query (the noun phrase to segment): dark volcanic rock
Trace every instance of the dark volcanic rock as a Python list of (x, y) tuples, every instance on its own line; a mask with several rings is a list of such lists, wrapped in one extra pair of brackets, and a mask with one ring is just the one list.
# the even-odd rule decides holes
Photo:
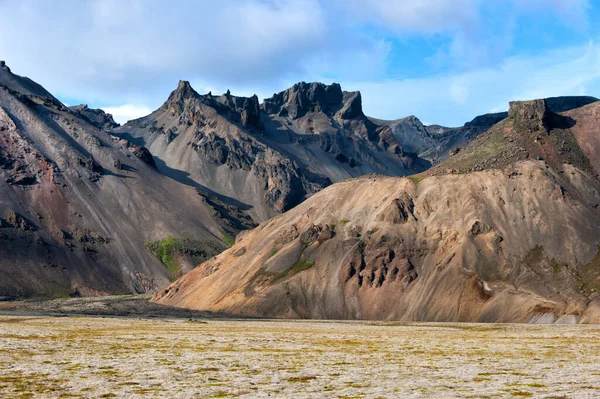
[[(263, 104), (264, 111), (268, 114), (278, 114), (282, 116), (288, 116), (292, 119), (296, 119), (305, 115), (309, 112), (322, 112), (328, 115), (332, 115), (340, 109), (344, 103), (344, 95), (339, 84), (326, 85), (321, 83), (308, 83), (302, 82), (295, 85), (291, 88), (282, 92), (275, 94), (270, 98), (265, 100)], [(358, 101), (360, 102), (360, 95)]]
[(502, 112), (498, 113), (494, 113), (486, 114), (475, 117), (472, 121), (465, 123), (464, 127), (467, 128), (482, 127), (486, 129), (486, 130), (490, 127), (508, 117), (508, 112)]
[(514, 119), (517, 126), (524, 128), (530, 131), (547, 131), (548, 119), (551, 112), (547, 106), (546, 102), (543, 98), (538, 100), (524, 101), (513, 101), (509, 103), (509, 118)]
[(559, 97), (554, 97), (546, 98), (546, 102), (547, 106), (552, 112), (559, 113), (564, 112), (585, 106), (586, 105), (596, 102), (598, 99), (594, 97), (586, 96), (563, 96)]
[(471, 228), (470, 233), (473, 238), (483, 234), (486, 234), (492, 231), (492, 228), (488, 225), (482, 222), (478, 221), (476, 221)]
[(340, 114), (341, 118), (346, 119), (352, 119), (358, 117), (364, 116), (362, 108), (362, 98), (360, 92), (344, 92), (343, 105)]
[(138, 158), (147, 164), (155, 169), (157, 168), (156, 165), (155, 161), (152, 155), (148, 149), (146, 147), (142, 146), (132, 146), (131, 148), (131, 152)]
[(0, 61), (0, 68), (4, 70), (5, 72), (9, 72), (9, 73), (11, 72), (10, 68), (6, 65), (5, 61)]
[(92, 125), (99, 129), (104, 130), (108, 130), (113, 129), (119, 126), (119, 124), (115, 122), (111, 114), (107, 113), (100, 109), (90, 109), (87, 105), (83, 104), (82, 105), (74, 106), (68, 108), (83, 119), (87, 121)]
[(174, 104), (178, 104), (182, 106), (185, 99), (198, 97), (199, 95), (190, 85), (189, 81), (180, 80), (177, 87), (170, 95), (167, 100), (167, 103)]

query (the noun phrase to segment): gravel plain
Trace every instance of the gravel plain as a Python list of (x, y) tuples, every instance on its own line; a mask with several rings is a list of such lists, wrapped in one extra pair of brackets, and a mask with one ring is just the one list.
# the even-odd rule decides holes
[(491, 397), (600, 398), (600, 326), (570, 325), (405, 324), (387, 322), (278, 321), (274, 320), (166, 319), (91, 317), (0, 316), (0, 398), (147, 397), (196, 398), (341, 398), (468, 397), (477, 398)]

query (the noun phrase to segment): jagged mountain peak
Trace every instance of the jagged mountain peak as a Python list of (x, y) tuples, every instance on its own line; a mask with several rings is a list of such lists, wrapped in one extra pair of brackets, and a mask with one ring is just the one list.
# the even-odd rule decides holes
[[(210, 90), (207, 94), (202, 95), (195, 91), (189, 82), (190, 81), (180, 80), (177, 87), (170, 95), (168, 99), (163, 106), (178, 114), (186, 112), (191, 113), (188, 118), (194, 119), (193, 114), (200, 114), (203, 112), (201, 108), (197, 108), (199, 104), (213, 108), (221, 115), (235, 123), (240, 123), (243, 127), (261, 130), (260, 119), (260, 102), (256, 95), (249, 97), (236, 96), (232, 95), (230, 90), (219, 96), (214, 96)], [(186, 100), (196, 100), (196, 103), (192, 102), (191, 108), (186, 109), (185, 104)]]
[(275, 94), (270, 98), (264, 100), (263, 109), (267, 114), (277, 114), (280, 116), (288, 116), (293, 119), (299, 118), (310, 112), (322, 112), (329, 115), (333, 115), (339, 112), (339, 116), (344, 119), (350, 119), (359, 116), (364, 116), (362, 109), (362, 101), (360, 92), (343, 92), (339, 83), (332, 83), (330, 86), (319, 82), (305, 83), (307, 82), (299, 82), (290, 88), (281, 92)]
[(10, 68), (7, 66), (5, 61), (1, 60), (0, 61), (0, 69), (4, 70), (6, 72), (11, 72)]
[(192, 87), (189, 82), (190, 81), (180, 80), (177, 87), (169, 96), (167, 103), (177, 103), (188, 98), (194, 98), (200, 96)]

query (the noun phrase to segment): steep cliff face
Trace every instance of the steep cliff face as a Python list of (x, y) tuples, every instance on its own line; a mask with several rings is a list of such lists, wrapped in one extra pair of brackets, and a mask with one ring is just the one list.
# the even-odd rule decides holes
[(235, 246), (195, 269), (156, 296), (155, 302), (194, 309), (210, 309), (255, 316), (348, 319), (390, 319), (418, 321), (460, 321), (529, 322), (543, 318), (555, 321), (578, 320), (584, 322), (600, 322), (600, 267), (599, 260), (600, 184), (596, 159), (600, 148), (593, 132), (597, 133), (598, 102), (560, 115), (551, 111), (545, 100), (511, 103), (509, 117), (437, 167), (413, 178), (365, 177), (331, 185), (289, 212), (263, 223), (257, 228), (239, 236)]
[(163, 106), (149, 116), (133, 121), (114, 131), (118, 135), (147, 146), (158, 161), (159, 170), (182, 181), (190, 180), (220, 196), (225, 201), (244, 205), (255, 219), (263, 220), (289, 209), (333, 182), (368, 173), (381, 173), (393, 175), (404, 175), (424, 170), (429, 164), (412, 154), (405, 152), (386, 127), (377, 127), (365, 117), (362, 111), (360, 94), (343, 92), (338, 84), (301, 83), (266, 100), (261, 106), (256, 96), (248, 98), (232, 96), (229, 92), (219, 96), (197, 94), (188, 83), (182, 81)]
[(325, 85), (321, 83), (306, 83), (302, 82), (264, 101), (263, 105), (265, 125), (269, 128), (267, 134), (271, 146), (297, 144), (302, 150), (295, 149), (294, 155), (308, 165), (315, 163), (333, 182), (370, 173), (378, 173), (388, 175), (406, 175), (426, 169), (430, 164), (404, 148), (387, 125), (378, 126), (365, 116), (362, 110), (362, 100), (359, 92), (343, 92), (339, 84)]
[[(197, 262), (219, 252), (226, 247), (223, 234), (235, 235), (241, 228), (229, 225), (240, 220), (236, 215), (215, 214), (215, 208), (192, 187), (185, 185), (159, 174), (147, 149), (108, 134), (97, 128), (106, 126), (113, 119), (99, 111), (83, 108), (68, 109), (35, 82), (14, 74), (5, 65), (0, 70), (0, 254), (0, 297), (78, 295), (83, 292), (108, 293), (150, 292), (164, 286), (175, 274), (170, 271), (145, 248), (145, 243), (172, 237), (177, 240), (189, 240), (195, 244)], [(102, 116), (97, 121), (91, 120), (91, 115)], [(245, 229), (253, 224), (243, 220)]]

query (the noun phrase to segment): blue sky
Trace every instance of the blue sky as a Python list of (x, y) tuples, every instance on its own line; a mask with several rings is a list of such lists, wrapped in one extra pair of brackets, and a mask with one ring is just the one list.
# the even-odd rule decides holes
[(163, 1), (159, 0), (21, 0), (0, 0), (0, 59), (4, 59), (14, 72), (35, 79), (68, 105), (84, 103), (111, 111), (119, 122), (146, 114), (161, 105), (180, 79), (189, 80), (197, 91), (219, 93), (231, 89), (233, 94), (267, 97), (300, 81), (340, 82), (345, 90), (360, 90), (363, 95), (363, 108), (368, 115), (384, 119), (395, 119), (414, 114), (425, 122), (452, 126), (461, 125), (478, 114), (505, 110), (509, 100), (565, 95), (600, 95), (600, 1), (590, 0), (230, 0), (217, 2), (212, 0)]

